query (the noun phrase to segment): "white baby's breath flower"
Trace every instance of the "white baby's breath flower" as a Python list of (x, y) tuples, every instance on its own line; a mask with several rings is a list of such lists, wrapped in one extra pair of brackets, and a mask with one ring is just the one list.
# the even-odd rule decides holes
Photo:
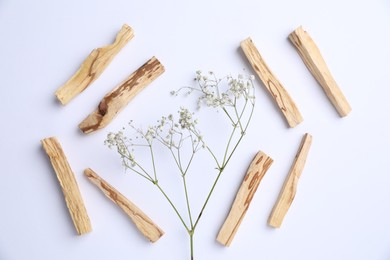
[[(131, 120), (128, 125), (135, 133), (135, 139), (128, 139), (124, 134), (125, 128), (116, 133), (108, 133), (105, 143), (109, 148), (115, 148), (120, 156), (124, 167), (133, 171), (159, 188), (175, 210), (176, 208), (172, 201), (159, 185), (158, 165), (155, 161), (158, 149), (153, 149), (157, 144), (169, 150), (168, 154), (172, 156), (180, 174), (184, 181), (185, 192), (187, 196), (187, 185), (185, 179), (195, 154), (203, 148), (215, 161), (218, 174), (198, 218), (195, 221), (195, 225), (187, 226), (180, 214), (176, 211), (191, 237), (191, 250), (192, 248), (192, 238), (196, 225), (219, 178), (236, 149), (242, 138), (245, 134), (254, 110), (254, 95), (253, 84), (254, 76), (241, 74), (236, 77), (229, 75), (221, 79), (217, 78), (213, 72), (209, 71), (205, 74), (198, 70), (195, 77), (197, 87), (185, 87), (170, 93), (175, 96), (184, 88), (184, 94), (199, 93), (197, 101), (199, 108), (203, 105), (223, 110), (227, 117), (233, 129), (227, 143), (222, 160), (217, 159), (221, 156), (216, 156), (210, 147), (206, 143), (197, 126), (198, 121), (194, 117), (194, 113), (183, 107), (179, 109), (177, 119), (173, 115), (163, 116), (154, 124), (145, 129), (134, 127)], [(135, 158), (134, 149), (146, 149), (147, 153)], [(145, 155), (150, 154), (146, 161), (150, 159), (151, 165), (145, 165)], [(190, 205), (187, 197), (187, 207), (190, 212)]]
[(193, 120), (192, 119), (192, 114), (188, 109), (181, 107), (179, 111), (179, 123), (182, 129), (186, 129), (190, 130), (195, 124)]
[(247, 100), (252, 102), (254, 94), (250, 94), (253, 90), (253, 85), (254, 75), (249, 75), (239, 74), (236, 79), (230, 75), (222, 79), (218, 79), (212, 71), (209, 71), (207, 75), (205, 75), (200, 71), (196, 71), (196, 79), (199, 85), (198, 88), (186, 87), (189, 91), (189, 92), (193, 92), (195, 89), (201, 93), (197, 101), (197, 107), (199, 110), (202, 105), (206, 105), (208, 107), (218, 108), (219, 107), (233, 106), (233, 100), (242, 98), (243, 97)]

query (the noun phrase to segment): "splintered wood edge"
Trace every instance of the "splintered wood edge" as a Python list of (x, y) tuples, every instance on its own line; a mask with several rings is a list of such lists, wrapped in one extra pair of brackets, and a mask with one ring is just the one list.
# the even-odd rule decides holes
[(89, 169), (85, 169), (84, 173), (90, 181), (94, 184), (112, 201), (117, 205), (126, 213), (136, 226), (137, 228), (149, 241), (154, 242), (158, 240), (165, 232), (157, 226), (150, 218), (133, 203), (98, 175), (92, 169), (88, 168)]
[(331, 74), (325, 61), (323, 58), (319, 49), (308, 33), (300, 26), (293, 32), (289, 36), (290, 40), (296, 48), (304, 63), (311, 73), (321, 86), (329, 99), (341, 117), (347, 116), (352, 110), (346, 98), (339, 87)]
[(287, 213), (296, 195), (298, 182), (305, 165), (307, 157), (312, 141), (312, 137), (310, 134), (306, 133), (303, 137), (299, 148), (294, 161), (292, 165), (289, 173), (285, 181), (278, 198), (275, 204), (268, 220), (269, 225), (275, 228), (279, 228), (281, 225), (285, 216)]
[(98, 108), (93, 112), (79, 124), (79, 128), (85, 133), (90, 133), (102, 128), (109, 124), (115, 117), (130, 101), (134, 97), (149, 84), (153, 81), (165, 71), (164, 67), (155, 56), (153, 57), (134, 72), (125, 80), (123, 82), (104, 97), (99, 104)]
[(62, 105), (65, 105), (71, 101), (75, 97), (84, 90), (102, 74), (106, 67), (110, 64), (113, 59), (126, 44), (133, 38), (134, 34), (133, 29), (125, 23), (121, 29), (118, 33), (115, 40), (113, 44), (105, 46), (100, 48), (94, 49), (84, 61), (76, 73), (62, 86), (56, 91), (55, 95)]
[(280, 82), (272, 72), (267, 65), (250, 37), (241, 42), (241, 47), (244, 53), (252, 67), (276, 103), (280, 110), (283, 114), (287, 122), (290, 127), (294, 127), (303, 121), (303, 118), (301, 114), (294, 101)]
[(56, 174), (62, 190), (65, 200), (78, 235), (81, 235), (90, 232), (92, 228), (84, 203), (73, 172), (69, 164), (61, 146), (58, 140), (54, 137), (52, 137), (41, 140), (42, 145), (50, 160)]
[(217, 241), (222, 244), (229, 247), (246, 213), (249, 207), (253, 197), (263, 177), (273, 162), (272, 158), (271, 158), (264, 153), (259, 151), (253, 160), (249, 167), (241, 185), (237, 193), (228, 216), (227, 217), (217, 236)]

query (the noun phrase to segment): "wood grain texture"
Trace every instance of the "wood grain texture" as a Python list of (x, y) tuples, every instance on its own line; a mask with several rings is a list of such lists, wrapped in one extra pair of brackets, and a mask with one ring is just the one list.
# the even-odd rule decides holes
[(155, 79), (163, 73), (165, 69), (158, 59), (153, 57), (133, 73), (129, 77), (113, 90), (104, 97), (96, 110), (87, 117), (84, 121), (79, 124), (79, 128), (85, 133), (90, 133), (104, 127), (110, 123), (114, 118), (130, 101), (133, 98), (142, 90)]
[(294, 127), (303, 121), (303, 118), (295, 103), (291, 97), (286, 90), (267, 65), (250, 37), (241, 42), (241, 47), (249, 62), (256, 73), (272, 97), (283, 114), (287, 122), (290, 127)]
[(259, 151), (253, 160), (249, 167), (241, 185), (237, 193), (229, 214), (219, 232), (217, 239), (218, 242), (226, 246), (230, 246), (231, 243), (246, 213), (249, 207), (253, 197), (263, 177), (273, 162), (273, 160), (263, 152)]
[(115, 40), (113, 44), (105, 46), (100, 48), (94, 49), (84, 61), (76, 73), (62, 86), (57, 90), (55, 94), (58, 100), (64, 105), (68, 103), (76, 96), (84, 90), (98, 78), (113, 59), (126, 44), (133, 38), (134, 34), (132, 28), (125, 24), (124, 24), (121, 29), (117, 35)]
[(303, 138), (294, 161), (292, 165), (289, 173), (285, 181), (278, 198), (275, 204), (268, 220), (268, 224), (273, 227), (278, 228), (280, 227), (286, 214), (290, 207), (296, 195), (298, 182), (304, 167), (306, 160), (312, 141), (312, 136), (306, 133)]
[(123, 195), (95, 173), (92, 169), (88, 168), (84, 172), (88, 179), (100, 189), (107, 197), (121, 208), (130, 218), (139, 230), (149, 241), (154, 242), (158, 240), (164, 233), (151, 219), (134, 204), (130, 201)]
[(299, 27), (288, 36), (290, 40), (296, 48), (303, 61), (311, 73), (318, 82), (322, 87), (331, 102), (338, 112), (341, 117), (347, 116), (352, 110), (346, 98), (340, 89), (330, 72), (321, 54), (319, 49), (308, 33), (301, 27)]
[(50, 159), (52, 165), (55, 171), (63, 193), (65, 200), (78, 235), (81, 235), (90, 232), (92, 229), (90, 221), (80, 192), (73, 172), (69, 164), (61, 146), (58, 140), (54, 137), (52, 137), (41, 140), (43, 147)]

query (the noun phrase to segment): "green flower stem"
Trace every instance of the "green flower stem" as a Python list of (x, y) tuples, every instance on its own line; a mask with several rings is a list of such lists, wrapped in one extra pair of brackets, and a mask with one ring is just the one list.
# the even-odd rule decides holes
[(191, 164), (195, 154), (195, 151), (193, 151), (188, 163), (186, 169), (181, 173), (185, 176), (186, 175), (189, 168)]
[(157, 183), (157, 177), (155, 163), (154, 154), (153, 150), (152, 145), (149, 145), (150, 149), (151, 157), (153, 168), (154, 175), (154, 179)]
[(231, 134), (228, 141), (224, 155), (223, 162), (222, 161), (222, 166), (223, 168), (226, 164), (226, 158), (229, 150), (230, 144), (234, 136), (235, 132), (237, 128), (237, 124), (235, 124)]
[(223, 109), (222, 109), (228, 117), (232, 124), (233, 125), (235, 125), (236, 124), (233, 119), (232, 119), (230, 115), (224, 106)]
[(133, 170), (132, 171), (144, 178), (152, 183), (154, 182), (154, 181), (140, 172), (134, 169), (125, 162), (125, 167), (126, 165), (127, 169)]
[[(204, 146), (205, 144), (205, 148), (210, 154), (213, 158), (216, 163), (218, 168), (222, 168), (221, 167), (218, 161), (218, 160), (215, 155), (210, 148), (206, 145), (204, 141), (200, 138), (200, 139), (203, 144)], [(199, 138), (200, 136), (196, 131), (192, 130), (189, 131), (195, 135), (195, 136)]]
[(219, 163), (218, 160), (214, 154), (208, 146), (206, 144), (206, 148), (209, 152), (215, 161), (217, 165), (218, 168), (222, 168), (221, 167)]
[(194, 231), (196, 227), (206, 207), (213, 192), (217, 183), (218, 183), (220, 177), (224, 169), (235, 151), (242, 139), (244, 135), (245, 134), (242, 134), (232, 151), (225, 163), (223, 164), (222, 168), (219, 169), (219, 172), (206, 199), (199, 214), (197, 219), (196, 219), (193, 229)]
[(245, 103), (240, 114), (239, 119), (241, 120), (242, 117), (246, 109), (248, 102), (247, 98), (245, 101)]
[(161, 192), (168, 201), (169, 203), (172, 207), (179, 218), (183, 225), (187, 231), (189, 233), (193, 231), (191, 230), (190, 230), (180, 214), (175, 206), (168, 196), (157, 182), (154, 183), (156, 186)]
[(248, 119), (247, 124), (246, 124), (242, 134), (232, 151), (230, 155), (225, 163), (225, 167), (226, 165), (230, 160), (233, 154), (241, 141), (245, 134), (251, 120), (254, 110), (254, 106), (253, 104), (250, 115)]
[(203, 213), (203, 212), (207, 205), (210, 198), (221, 175), (223, 171), (223, 169), (220, 169), (218, 174), (206, 199), (205, 203), (204, 203), (200, 212), (195, 222), (193, 229), (195, 231), (196, 228)]
[[(194, 231), (205, 209), (214, 190), (216, 185), (217, 184), (222, 173), (226, 166), (230, 160), (236, 149), (240, 143), (245, 134), (251, 120), (253, 113), (254, 109), (254, 105), (253, 104), (250, 115), (243, 131), (240, 137), (229, 156), (225, 162), (224, 160), (223, 166), (219, 168), (219, 172), (216, 178), (208, 195), (196, 220), (194, 225), (193, 230)], [(235, 127), (232, 134), (233, 135), (236, 128), (237, 127)], [(229, 140), (228, 146), (230, 145), (230, 141)], [(239, 120), (241, 119), (240, 117)]]
[(193, 232), (189, 234), (190, 238), (190, 259), (193, 260), (194, 258), (194, 248), (193, 237), (194, 233)]
[[(239, 125), (242, 133), (243, 131), (244, 133), (244, 131), (241, 121), (241, 119), (242, 113), (240, 117), (237, 110), (236, 102), (236, 98), (235, 97), (234, 104), (234, 110), (237, 118), (237, 122)], [(244, 108), (245, 110), (245, 107)]]
[(172, 156), (173, 157), (176, 164), (179, 170), (182, 172), (182, 170), (181, 166), (178, 161), (172, 149), (173, 148), (169, 148), (170, 151)]
[(236, 149), (240, 143), (245, 134), (245, 131), (244, 131), (235, 145), (232, 151), (226, 161), (224, 165), (225, 166), (227, 165), (230, 160)]
[(192, 216), (191, 212), (189, 199), (187, 185), (186, 183), (186, 179), (185, 175), (182, 175), (183, 184), (184, 188), (186, 201), (187, 207), (187, 209), (189, 217), (191, 228), (193, 231), (193, 223)]
[[(138, 174), (149, 181), (153, 183), (153, 179), (137, 162), (133, 162), (146, 174), (144, 174), (136, 170), (128, 164), (126, 160), (124, 158), (123, 161), (124, 165), (125, 163), (126, 168), (131, 170)], [(124, 154), (121, 154), (121, 156), (122, 156), (128, 160), (131, 161), (129, 156)]]

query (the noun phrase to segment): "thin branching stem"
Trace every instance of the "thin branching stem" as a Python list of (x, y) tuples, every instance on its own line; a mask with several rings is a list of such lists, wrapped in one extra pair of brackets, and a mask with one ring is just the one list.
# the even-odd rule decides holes
[(251, 110), (251, 112), (248, 120), (243, 132), (235, 146), (232, 151), (230, 155), (227, 160), (226, 159), (225, 165), (229, 162), (236, 149), (240, 143), (245, 134), (251, 120), (253, 113), (254, 109), (254, 105)]
[(124, 166), (125, 164), (126, 169), (129, 169), (139, 175), (152, 183), (153, 183), (153, 179), (150, 179), (149, 177), (134, 169), (134, 167), (132, 167), (129, 165), (128, 164), (128, 163), (124, 161)]
[(210, 154), (212, 156), (216, 163), (218, 168), (220, 168), (220, 166), (219, 162), (217, 158), (210, 148), (211, 147), (207, 146), (203, 139), (202, 139), (198, 133), (194, 130), (190, 130), (202, 143), (204, 147)]
[(203, 214), (203, 212), (205, 209), (214, 190), (216, 185), (217, 184), (220, 177), (223, 171), (223, 169), (219, 169), (219, 172), (208, 194), (204, 203), (196, 220), (194, 225), (193, 230), (195, 230)]
[(191, 227), (191, 230), (193, 230), (193, 222), (192, 217), (190, 204), (188, 192), (186, 180), (186, 176), (184, 175), (182, 175), (183, 184), (185, 193), (185, 196), (187, 208), (189, 218)]
[(236, 100), (237, 100), (235, 97), (234, 103), (234, 107), (233, 105), (234, 109), (237, 119), (237, 121), (240, 127), (241, 131), (241, 132), (245, 132), (244, 131), (240, 118), (241, 120), (241, 118), (238, 113), (237, 109)]
[(196, 152), (194, 151), (193, 151), (188, 163), (186, 168), (183, 173), (184, 177), (186, 175), (189, 168), (191, 164), (193, 159)]
[(153, 179), (148, 173), (140, 164), (135, 161), (134, 160), (134, 164), (141, 169), (141, 171), (145, 173), (148, 177), (148, 179), (149, 177), (152, 181)]
[(155, 163), (154, 154), (153, 150), (152, 145), (149, 145), (150, 149), (151, 157), (152, 164), (153, 166), (154, 177), (154, 179), (157, 183), (157, 176)]
[[(198, 99), (198, 106), (204, 104), (210, 107), (223, 109), (222, 110), (233, 127), (228, 138), (221, 163), (213, 151), (205, 142), (196, 126), (197, 121), (192, 119), (192, 114), (186, 108), (180, 108), (179, 112), (180, 116), (178, 121), (173, 121), (173, 116), (163, 117), (156, 126), (149, 126), (147, 131), (135, 128), (130, 121), (130, 127), (137, 132), (137, 138), (143, 139), (147, 144), (133, 143), (131, 139), (126, 139), (121, 131), (116, 134), (110, 133), (105, 143), (110, 147), (116, 146), (119, 153), (121, 155), (124, 166), (154, 184), (163, 195), (172, 208), (189, 235), (190, 241), (190, 252), (191, 260), (194, 258), (194, 233), (216, 187), (219, 181), (221, 176), (243, 138), (246, 132), (253, 115), (254, 109), (254, 99), (253, 76), (245, 78), (240, 74), (236, 80), (230, 76), (226, 76), (227, 83), (226, 88), (220, 84), (222, 80), (217, 78), (213, 72), (209, 72), (210, 77), (198, 71), (195, 79), (198, 83), (198, 87), (184, 87), (171, 93), (175, 95), (183, 89), (189, 90), (186, 94), (193, 92), (201, 93)], [(194, 160), (195, 155), (202, 147), (210, 154), (216, 164), (217, 174), (196, 219), (192, 216), (189, 189), (187, 182), (187, 174)], [(178, 169), (181, 175), (188, 219), (184, 220), (185, 213), (181, 214), (171, 199), (160, 185), (157, 177), (157, 173), (155, 157), (153, 146), (155, 139), (164, 147), (169, 150)], [(133, 154), (129, 147), (145, 148), (149, 146), (149, 151), (151, 159), (153, 172), (148, 173), (134, 158)], [(248, 117), (248, 103), (252, 105), (251, 110)], [(243, 103), (237, 101), (240, 99), (244, 99)], [(192, 152), (190, 155), (184, 152)], [(167, 130), (167, 135), (163, 134)], [(190, 142), (189, 146), (186, 145)]]
[(182, 169), (172, 149), (173, 148), (169, 148), (170, 151), (172, 156), (173, 157), (176, 164), (181, 173), (182, 173)]
[(236, 123), (233, 127), (233, 129), (228, 140), (228, 143), (227, 143), (225, 151), (223, 160), (222, 165), (223, 168), (226, 164), (226, 159), (230, 146), (232, 140), (234, 136), (235, 132), (237, 128), (237, 124)]
[(222, 109), (228, 117), (232, 124), (233, 125), (235, 125), (236, 124), (234, 120), (232, 118), (224, 106), (223, 109)]
[(162, 188), (158, 183), (155, 183), (156, 187), (160, 190), (163, 195), (167, 200), (175, 212), (176, 214), (179, 218), (181, 222), (187, 231), (188, 232), (190, 232), (191, 228), (190, 230), (189, 228), (183, 219), (181, 215), (177, 209), (176, 207), (168, 196)]
[(126, 160), (131, 161), (133, 160), (129, 157), (129, 155), (121, 153), (122, 158), (123, 156), (123, 161), (125, 164), (127, 168), (129, 168), (140, 175), (153, 182), (153, 179), (148, 173), (140, 164), (135, 161), (133, 161), (134, 165), (141, 169), (142, 173), (143, 172), (145, 173), (143, 174), (140, 172), (132, 168), (135, 168), (127, 164)]

